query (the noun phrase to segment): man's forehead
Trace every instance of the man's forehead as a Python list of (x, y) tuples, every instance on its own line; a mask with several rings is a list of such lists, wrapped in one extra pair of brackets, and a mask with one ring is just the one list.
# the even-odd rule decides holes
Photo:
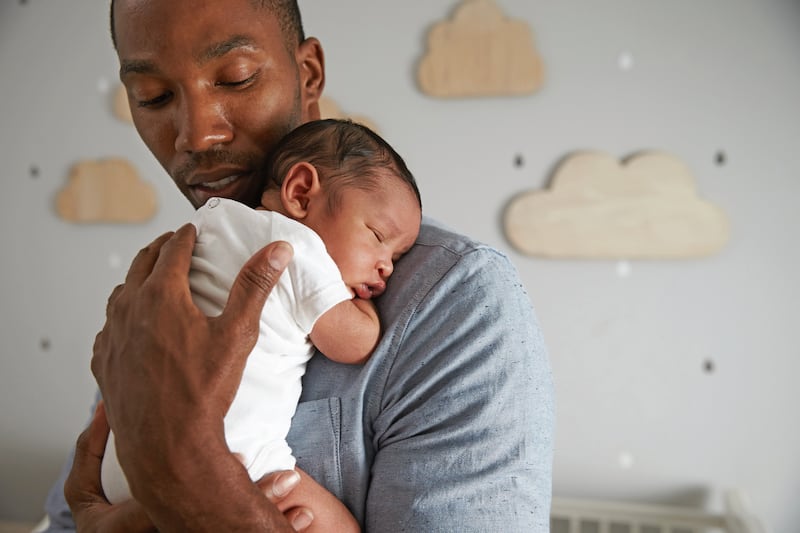
[[(234, 35), (224, 40), (210, 43), (193, 55), (194, 62), (200, 67), (207, 63), (216, 59), (223, 57), (230, 52), (243, 49), (254, 50), (258, 50), (258, 45), (254, 39), (245, 35)], [(120, 77), (123, 78), (129, 74), (154, 74), (158, 72), (157, 61), (130, 59), (120, 57)]]
[(211, 43), (199, 52), (195, 57), (197, 63), (202, 64), (217, 58), (221, 57), (234, 50), (245, 48), (258, 48), (258, 44), (254, 38), (247, 35), (238, 34), (221, 41)]
[(112, 33), (118, 51), (127, 44), (149, 44), (148, 48), (160, 48), (187, 45), (193, 47), (191, 54), (199, 64), (221, 56), (234, 49), (244, 47), (271, 49), (277, 44), (276, 39), (280, 39), (283, 45), (284, 38), (278, 15), (270, 8), (258, 9), (258, 16), (254, 16), (254, 5), (262, 5), (261, 0), (112, 0)]

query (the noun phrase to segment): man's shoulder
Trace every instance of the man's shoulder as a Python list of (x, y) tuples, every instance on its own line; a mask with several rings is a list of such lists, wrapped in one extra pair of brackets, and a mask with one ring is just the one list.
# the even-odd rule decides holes
[[(423, 219), (419, 235), (415, 244), (415, 248), (441, 248), (455, 255), (463, 255), (482, 248), (488, 248), (488, 246), (450, 228), (444, 224), (436, 220), (426, 216)], [(432, 251), (428, 249), (428, 254)]]
[(463, 257), (486, 246), (428, 217), (424, 217), (421, 226), (419, 235), (414, 245), (395, 266), (394, 272), (389, 283), (389, 291), (393, 286), (396, 288), (423, 283), (425, 285), (434, 284), (452, 270), (454, 266), (460, 262)]
[[(424, 217), (416, 243), (406, 256), (397, 265), (392, 279), (402, 278), (408, 281), (413, 277), (440, 278), (449, 275), (465, 275), (474, 274), (491, 276), (498, 270), (511, 272), (515, 270), (507, 256), (503, 252), (488, 244), (481, 242), (450, 228), (444, 224), (429, 217)], [(492, 267), (486, 268), (491, 263)]]
[(490, 283), (516, 276), (516, 271), (506, 256), (495, 248), (464, 235), (429, 217), (424, 217), (418, 238), (412, 249), (397, 262), (386, 291), (378, 301), (379, 308), (390, 321), (399, 309), (413, 307), (427, 295), (438, 294), (444, 299), (454, 289), (462, 285), (468, 280), (479, 285)]

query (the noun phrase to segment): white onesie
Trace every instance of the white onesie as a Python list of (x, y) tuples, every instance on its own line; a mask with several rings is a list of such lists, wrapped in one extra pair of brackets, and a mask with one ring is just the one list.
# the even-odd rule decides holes
[[(294, 468), (295, 460), (285, 439), (301, 392), (301, 380), (307, 360), (315, 353), (308, 335), (320, 316), (339, 302), (351, 299), (352, 295), (342, 280), (339, 269), (328, 254), (321, 238), (307, 226), (274, 212), (254, 209), (232, 200), (212, 197), (196, 214), (193, 221), (198, 230), (189, 276), (194, 302), (208, 317), (221, 314), (233, 283), (242, 266), (254, 253), (270, 242), (280, 240), (289, 241), (295, 250), (293, 258), (267, 300), (261, 318), (259, 338), (248, 359), (240, 387), (224, 421), (226, 440), (231, 451), (242, 455), (251, 479), (257, 480), (269, 472)], [(102, 484), (107, 499), (113, 503), (131, 498), (127, 483), (117, 461), (112, 433), (109, 438), (102, 468)]]

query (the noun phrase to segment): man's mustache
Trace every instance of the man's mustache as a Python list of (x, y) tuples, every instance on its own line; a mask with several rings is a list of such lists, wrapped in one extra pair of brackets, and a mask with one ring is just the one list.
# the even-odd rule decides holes
[(212, 169), (219, 166), (228, 165), (250, 169), (255, 169), (259, 168), (258, 159), (251, 155), (233, 152), (229, 150), (221, 149), (212, 150), (192, 153), (189, 158), (179, 167), (173, 172), (173, 177), (176, 181), (185, 182), (196, 172), (200, 169)]

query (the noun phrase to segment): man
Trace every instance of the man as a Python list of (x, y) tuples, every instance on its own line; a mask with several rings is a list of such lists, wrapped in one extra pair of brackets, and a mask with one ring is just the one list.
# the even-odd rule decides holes
[[(545, 348), (531, 306), (512, 266), (502, 255), (426, 220), (414, 248), (396, 265), (391, 283), (377, 302), (385, 332), (370, 361), (362, 367), (338, 365), (318, 355), (310, 361), (289, 438), (304, 483), (289, 473), (278, 473), (255, 486), (225, 445), (222, 423), (256, 335), (256, 324), (265, 298), (292, 252), (283, 244), (271, 244), (245, 265), (222, 316), (206, 319), (191, 302), (186, 275), (195, 234), (189, 226), (159, 238), (137, 255), (125, 281), (109, 298), (106, 325), (96, 339), (92, 367), (105, 402), (80, 438), (65, 490), (79, 530), (133, 531), (147, 527), (144, 513), (162, 531), (290, 530), (315, 522), (339, 523), (342, 501), (366, 531), (547, 531), (549, 524), (553, 421), (552, 383)], [(319, 41), (304, 38), (296, 3), (278, 0), (116, 0), (112, 8), (112, 30), (136, 128), (149, 148), (195, 208), (211, 196), (225, 196), (256, 206), (263, 186), (259, 168), (277, 139), (300, 123), (319, 118), (318, 100), (324, 87), (324, 57)], [(116, 433), (118, 457), (138, 503), (108, 506), (99, 488), (99, 460), (109, 423)], [(47, 503), (53, 527), (71, 527), (60, 480)]]

